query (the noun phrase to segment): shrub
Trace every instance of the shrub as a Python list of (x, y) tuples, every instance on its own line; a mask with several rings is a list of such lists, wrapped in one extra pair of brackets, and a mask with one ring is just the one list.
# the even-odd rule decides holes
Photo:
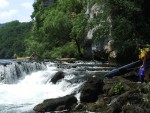
[(120, 94), (122, 92), (123, 88), (123, 85), (120, 81), (119, 83), (115, 83), (114, 88), (115, 95), (116, 94)]
[(78, 56), (78, 52), (76, 46), (74, 42), (70, 42), (66, 44), (62, 47), (55, 48), (50, 52), (51, 56), (51, 58), (55, 58), (66, 57), (77, 57)]

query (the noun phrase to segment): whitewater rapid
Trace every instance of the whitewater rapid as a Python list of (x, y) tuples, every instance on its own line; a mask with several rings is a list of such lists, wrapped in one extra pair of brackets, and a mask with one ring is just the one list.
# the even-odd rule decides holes
[(12, 113), (31, 112), (34, 106), (40, 103), (45, 99), (61, 97), (72, 93), (77, 89), (83, 84), (83, 82), (77, 83), (71, 83), (66, 81), (70, 79), (71, 79), (76, 76), (68, 74), (66, 74), (65, 78), (57, 83), (58, 84), (52, 84), (50, 81), (51, 79), (55, 74), (58, 70), (57, 66), (53, 63), (49, 63), (47, 66), (47, 68), (41, 71), (34, 72), (25, 76), (24, 79), (19, 80), (17, 83), (13, 84), (5, 84), (1, 83), (0, 86), (0, 113)]

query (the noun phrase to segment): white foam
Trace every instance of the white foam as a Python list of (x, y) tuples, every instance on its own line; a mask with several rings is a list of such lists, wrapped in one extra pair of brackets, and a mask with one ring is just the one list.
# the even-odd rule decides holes
[(15, 113), (18, 111), (18, 113), (21, 111), (31, 110), (36, 104), (41, 103), (44, 99), (61, 97), (71, 93), (83, 83), (72, 84), (68, 82), (64, 79), (57, 83), (58, 84), (53, 84), (49, 82), (56, 72), (56, 67), (55, 67), (51, 65), (51, 67), (48, 66), (47, 70), (46, 70), (35, 72), (30, 75), (25, 76), (25, 78), (17, 83), (18, 84), (1, 84), (0, 87), (0, 112), (7, 112), (16, 111)]

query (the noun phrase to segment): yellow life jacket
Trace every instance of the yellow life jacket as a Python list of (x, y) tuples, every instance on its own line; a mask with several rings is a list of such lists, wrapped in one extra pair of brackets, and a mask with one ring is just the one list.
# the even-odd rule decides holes
[(149, 59), (150, 57), (150, 48), (143, 48), (145, 49), (141, 49), (140, 52), (139, 58), (142, 59), (144, 58)]

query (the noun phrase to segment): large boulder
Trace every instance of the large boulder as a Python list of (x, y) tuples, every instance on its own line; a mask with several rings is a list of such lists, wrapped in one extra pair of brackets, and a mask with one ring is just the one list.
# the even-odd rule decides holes
[[(149, 112), (145, 112), (141, 109), (143, 109), (143, 105), (147, 102), (144, 102), (143, 96), (141, 95), (139, 90), (137, 89), (133, 90), (131, 90), (124, 93), (119, 96), (111, 101), (109, 105), (109, 109), (108, 109), (107, 113), (123, 113), (127, 112), (131, 113), (135, 112), (138, 113), (142, 112), (140, 113), (147, 113)], [(130, 111), (131, 109), (131, 105), (133, 109), (132, 108), (132, 112)]]
[(114, 40), (109, 40), (108, 42), (104, 47), (106, 53), (108, 53), (108, 60), (109, 64), (117, 64), (117, 59), (118, 55), (117, 51), (114, 46)]
[(90, 77), (85, 83), (82, 89), (81, 88), (81, 92), (80, 101), (83, 102), (94, 102), (98, 99), (98, 95), (103, 92), (103, 84), (104, 84), (102, 79), (99, 77)]
[(108, 60), (109, 64), (113, 65), (117, 65), (117, 52), (118, 51), (114, 50), (110, 52), (109, 51)]
[(33, 108), (34, 111), (39, 112), (47, 112), (59, 110), (67, 110), (71, 109), (73, 105), (77, 104), (77, 99), (72, 95), (68, 95), (63, 97), (53, 99), (49, 99), (42, 101), (44, 102), (37, 105)]
[(60, 71), (56, 73), (51, 80), (52, 83), (56, 84), (57, 81), (63, 78), (64, 78), (64, 73)]
[[(122, 113), (146, 113), (143, 108), (139, 107), (141, 106), (130, 105), (126, 105), (122, 107)], [(148, 113), (148, 112), (147, 111), (147, 113)]]

